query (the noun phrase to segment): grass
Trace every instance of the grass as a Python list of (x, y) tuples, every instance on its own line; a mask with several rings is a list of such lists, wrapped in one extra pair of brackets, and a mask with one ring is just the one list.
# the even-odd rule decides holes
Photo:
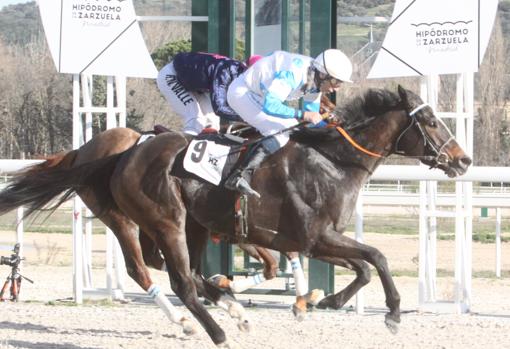
[[(418, 270), (404, 269), (396, 269), (391, 271), (391, 275), (394, 277), (405, 277), (418, 278)], [(472, 274), (473, 278), (481, 278), (496, 279), (495, 271), (491, 270), (482, 270), (478, 271), (473, 271)], [(439, 268), (436, 272), (437, 277), (454, 277), (454, 270), (447, 270)], [(349, 270), (340, 268), (335, 268), (335, 275), (349, 275), (355, 278), (355, 273)], [(501, 278), (506, 278), (510, 277), (510, 270), (501, 270)], [(377, 278), (378, 274), (376, 270), (372, 268), (372, 279)]]
[[(72, 211), (69, 209), (59, 209), (49, 216), (48, 217), (49, 212), (42, 212), (24, 220), (24, 232), (52, 233), (59, 233), (72, 234)], [(0, 230), (16, 230), (16, 212), (10, 212), (0, 217)], [(104, 225), (97, 219), (92, 219), (92, 229), (94, 234), (104, 234)]]
[[(496, 234), (491, 232), (479, 232), (477, 233), (473, 233), (472, 237), (474, 242), (486, 243), (495, 243), (496, 238)], [(447, 241), (451, 240), (455, 240), (455, 235), (453, 234), (439, 234), (438, 237), (439, 240)], [(510, 242), (510, 236), (501, 236), (501, 242)]]
[[(409, 215), (373, 215), (364, 217), (363, 231), (370, 232), (381, 234), (418, 235), (419, 233), (418, 214), (411, 214)], [(495, 219), (482, 217), (473, 217), (473, 241), (484, 243), (495, 243)], [(453, 219), (449, 218), (438, 218), (437, 223), (438, 239), (443, 240), (453, 240), (455, 237), (455, 223)], [(502, 242), (510, 242), (510, 218), (503, 217), (501, 225), (502, 237)], [(355, 231), (354, 222), (352, 222), (347, 228), (348, 231)]]

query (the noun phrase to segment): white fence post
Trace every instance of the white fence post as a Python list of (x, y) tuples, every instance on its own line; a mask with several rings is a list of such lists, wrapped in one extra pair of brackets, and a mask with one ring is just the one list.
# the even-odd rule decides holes
[(501, 208), (497, 207), (499, 208), (496, 208), (496, 234), (495, 238), (496, 256), (496, 277), (499, 278), (501, 277)]

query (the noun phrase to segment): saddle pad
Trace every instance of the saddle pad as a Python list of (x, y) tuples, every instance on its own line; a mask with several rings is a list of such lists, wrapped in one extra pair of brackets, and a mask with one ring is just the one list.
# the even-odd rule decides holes
[(219, 185), (222, 180), (229, 174), (233, 166), (239, 157), (239, 152), (240, 144), (220, 134), (210, 135), (201, 135), (191, 141), (189, 145), (183, 160), (183, 166), (185, 170), (215, 185)]

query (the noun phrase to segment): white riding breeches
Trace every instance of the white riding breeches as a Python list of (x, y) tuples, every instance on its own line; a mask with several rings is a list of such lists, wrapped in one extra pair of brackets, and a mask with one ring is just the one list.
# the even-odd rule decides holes
[(160, 69), (157, 79), (157, 84), (159, 89), (164, 96), (171, 107), (183, 120), (183, 131), (189, 134), (196, 135), (200, 133), (204, 127), (211, 127), (219, 130), (220, 122), (220, 118), (214, 113), (211, 102), (209, 93), (202, 93), (187, 91), (178, 80), (172, 62)]
[[(229, 87), (227, 95), (228, 104), (240, 115), (242, 119), (257, 129), (265, 136), (273, 134), (284, 129), (299, 124), (295, 118), (282, 118), (269, 115), (262, 111), (263, 97), (251, 91), (245, 83), (244, 74), (234, 80)], [(281, 148), (289, 141), (289, 135), (287, 132), (275, 136)]]

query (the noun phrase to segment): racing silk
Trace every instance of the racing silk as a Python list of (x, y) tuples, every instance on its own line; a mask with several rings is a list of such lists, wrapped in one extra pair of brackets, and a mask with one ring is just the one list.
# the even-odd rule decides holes
[(292, 108), (285, 104), (286, 101), (295, 100), (303, 97), (304, 103), (304, 111), (312, 111), (319, 112), (321, 94), (312, 81), (308, 81), (309, 76), (308, 71), (314, 59), (306, 56), (281, 51), (277, 51), (269, 56), (262, 58), (245, 72), (244, 76), (246, 85), (250, 88), (251, 92), (263, 98), (263, 104), (262, 109), (266, 114), (277, 117), (286, 118), (303, 118), (303, 111)]
[(244, 63), (219, 55), (197, 52), (183, 52), (176, 55), (173, 60), (173, 65), (179, 81), (188, 91), (199, 92), (209, 92), (211, 97), (211, 104), (216, 115), (231, 121), (237, 121), (241, 120), (237, 114), (227, 103), (227, 91), (228, 87), (233, 80), (244, 72), (247, 68)]

